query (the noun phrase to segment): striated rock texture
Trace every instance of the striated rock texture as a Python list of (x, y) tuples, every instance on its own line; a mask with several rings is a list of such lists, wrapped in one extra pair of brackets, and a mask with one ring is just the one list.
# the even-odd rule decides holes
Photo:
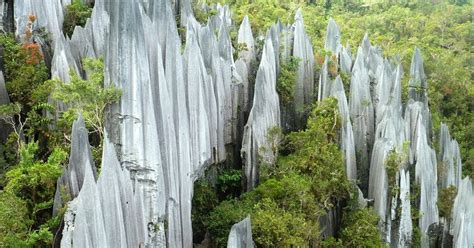
[(458, 188), (458, 192), (454, 202), (452, 213), (452, 223), (450, 231), (451, 235), (453, 235), (453, 241), (454, 247), (474, 247), (474, 235), (472, 235), (474, 232), (474, 209), (471, 207), (474, 206), (474, 195), (473, 186), (472, 182), (470, 178), (466, 177), (460, 183)]
[(61, 242), (61, 247), (140, 247), (145, 243), (146, 237), (146, 229), (152, 229), (156, 227), (146, 223), (144, 212), (145, 211), (139, 190), (133, 186), (128, 170), (122, 168), (118, 160), (113, 146), (109, 141), (106, 134), (102, 159), (101, 173), (97, 182), (95, 181), (92, 168), (88, 161), (82, 164), (84, 172), (84, 181), (83, 186), (76, 198), (69, 203), (68, 209), (64, 217), (65, 225)]
[(258, 173), (260, 164), (273, 164), (276, 155), (273, 153), (267, 132), (272, 128), (280, 126), (280, 113), (279, 98), (276, 89), (276, 79), (277, 69), (273, 42), (270, 35), (266, 38), (262, 54), (261, 62), (257, 72), (254, 95), (253, 105), (246, 125), (244, 129), (243, 143), (241, 152), (244, 164), (246, 179), (246, 190), (248, 191), (255, 187), (258, 182)]
[(227, 245), (228, 248), (252, 248), (254, 247), (252, 238), (252, 234), (251, 221), (250, 217), (245, 218), (245, 219), (238, 223), (233, 225), (230, 231), (228, 240)]
[[(297, 72), (297, 78), (295, 84), (294, 104), (296, 112), (301, 119), (301, 113), (304, 106), (312, 103), (315, 95), (314, 88), (314, 56), (311, 42), (306, 33), (304, 26), (304, 22), (301, 10), (300, 8), (295, 15), (293, 49), (293, 56), (299, 59), (299, 64)], [(302, 126), (305, 120), (301, 120), (296, 126)], [(277, 52), (279, 49), (277, 46), (276, 48)]]
[(374, 141), (374, 109), (370, 92), (370, 87), (368, 70), (364, 61), (366, 55), (362, 47), (359, 47), (352, 71), (350, 86), (349, 107), (353, 128), (358, 165), (358, 178), (361, 183), (361, 190), (365, 193), (367, 192), (369, 173), (369, 164), (371, 152), (371, 148)]
[(401, 211), (400, 216), (399, 226), (397, 247), (410, 247), (412, 238), (413, 228), (410, 200), (410, 172), (403, 169), (400, 172), (400, 194), (399, 198)]
[(71, 138), (71, 148), (69, 162), (68, 166), (64, 170), (61, 176), (57, 181), (53, 210), (53, 215), (57, 214), (60, 208), (64, 207), (65, 200), (71, 200), (77, 197), (84, 183), (85, 175), (87, 170), (86, 166), (90, 166), (94, 181), (97, 177), (96, 167), (93, 160), (88, 137), (89, 134), (84, 122), (82, 115), (73, 123)]
[[(339, 74), (334, 81), (331, 81), (328, 70), (328, 59), (326, 56), (322, 69), (320, 73), (319, 84), (318, 100), (322, 100), (328, 97), (335, 97), (338, 101), (339, 111), (342, 119), (341, 142), (340, 140), (341, 149), (343, 150), (345, 159), (346, 172), (348, 179), (356, 181), (357, 177), (357, 168), (356, 159), (355, 144), (352, 123), (351, 121), (349, 107), (342, 79)], [(325, 49), (332, 51), (332, 53), (337, 55), (339, 50), (342, 46), (340, 42), (340, 32), (338, 27), (334, 20), (331, 18), (328, 24), (325, 45)], [(343, 63), (341, 59), (341, 64)]]
[(448, 187), (452, 185), (458, 187), (461, 181), (462, 171), (462, 162), (460, 154), (460, 150), (459, 145), (456, 140), (452, 139), (449, 133), (448, 127), (443, 123), (441, 123), (440, 134), (439, 147), (440, 145), (439, 152), (440, 150), (439, 158), (441, 162), (442, 169), (442, 173), (440, 176), (441, 187), (444, 188)]

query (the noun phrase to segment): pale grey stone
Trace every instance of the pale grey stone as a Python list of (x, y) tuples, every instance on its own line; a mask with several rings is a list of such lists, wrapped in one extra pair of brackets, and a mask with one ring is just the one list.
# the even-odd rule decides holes
[(76, 121), (75, 120), (72, 127), (71, 142), (71, 148), (68, 166), (64, 170), (60, 178), (57, 180), (55, 196), (54, 198), (53, 215), (56, 215), (60, 209), (66, 204), (65, 200), (72, 200), (77, 197), (83, 185), (84, 181), (86, 168), (85, 165), (91, 166), (91, 170), (93, 175), (94, 181), (97, 177), (97, 174), (88, 138), (89, 133), (86, 127), (82, 115), (80, 115)]
[(250, 216), (240, 222), (233, 225), (229, 234), (227, 245), (228, 248), (252, 248), (254, 247), (253, 243), (252, 234), (251, 221)]
[(244, 129), (244, 134), (242, 148), (241, 152), (245, 170), (246, 180), (246, 190), (248, 191), (255, 187), (258, 183), (258, 174), (260, 163), (271, 164), (275, 161), (275, 155), (272, 151), (267, 136), (268, 129), (279, 127), (280, 123), (280, 112), (279, 99), (276, 90), (276, 61), (274, 55), (274, 46), (271, 37), (267, 37), (265, 43), (262, 54), (262, 59), (257, 74), (255, 86), (255, 90), (253, 104), (248, 121)]

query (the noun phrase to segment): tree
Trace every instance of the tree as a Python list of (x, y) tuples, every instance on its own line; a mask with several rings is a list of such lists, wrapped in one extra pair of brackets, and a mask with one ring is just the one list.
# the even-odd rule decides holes
[(74, 72), (70, 71), (71, 80), (68, 84), (57, 79), (52, 81), (55, 86), (52, 95), (54, 99), (64, 103), (68, 106), (68, 109), (62, 113), (61, 121), (71, 127), (73, 122), (77, 117), (80, 112), (84, 117), (86, 124), (91, 132), (98, 135), (101, 142), (103, 139), (104, 133), (104, 114), (106, 107), (120, 99), (121, 95), (121, 91), (114, 87), (104, 87), (103, 83), (104, 79), (103, 73), (104, 69), (103, 61), (100, 59), (84, 59), (84, 68), (89, 79), (83, 79)]

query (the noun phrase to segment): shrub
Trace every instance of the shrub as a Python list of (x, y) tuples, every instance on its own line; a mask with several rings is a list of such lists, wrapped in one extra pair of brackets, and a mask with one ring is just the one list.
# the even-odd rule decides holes
[(88, 18), (90, 18), (90, 17), (92, 13), (92, 7), (85, 4), (80, 0), (73, 0), (71, 4), (70, 5), (66, 7), (66, 14), (64, 18), (63, 27), (63, 31), (66, 35), (71, 36), (76, 26), (80, 26), (84, 27)]
[(281, 68), (280, 73), (277, 80), (277, 87), (276, 87), (279, 97), (283, 104), (287, 104), (292, 102), (294, 98), (295, 89), (295, 85), (297, 77), (297, 72), (300, 59), (296, 57), (291, 56), (287, 62), (281, 64)]
[(375, 212), (371, 209), (365, 208), (363, 209), (357, 210), (350, 213), (343, 222), (344, 227), (341, 233), (341, 239), (344, 246), (345, 247), (363, 248), (368, 247), (385, 247), (380, 234), (377, 227), (379, 219)]

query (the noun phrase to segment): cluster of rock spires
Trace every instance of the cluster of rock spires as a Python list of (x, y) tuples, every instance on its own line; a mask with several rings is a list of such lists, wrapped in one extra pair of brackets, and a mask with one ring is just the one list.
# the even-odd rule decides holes
[[(314, 52), (305, 31), (301, 10), (296, 13), (294, 25), (285, 25), (279, 22), (272, 26), (263, 38), (264, 46), (258, 58), (249, 19), (245, 17), (238, 32), (238, 43), (247, 45), (235, 62), (230, 36), (231, 14), (227, 6), (214, 6), (218, 13), (210, 18), (205, 26), (194, 20), (190, 1), (150, 1), (138, 0), (114, 1), (96, 0), (92, 16), (84, 27), (77, 27), (71, 37), (65, 37), (61, 31), (65, 7), (71, 2), (66, 0), (24, 0), (15, 2), (14, 12), (17, 37), (24, 34), (29, 14), (38, 17), (34, 28), (44, 28), (51, 34), (54, 53), (51, 63), (51, 75), (67, 82), (70, 68), (81, 76), (87, 77), (81, 66), (82, 59), (88, 57), (104, 57), (106, 84), (122, 88), (123, 95), (119, 103), (112, 107), (108, 115), (101, 170), (98, 176), (91, 155), (84, 123), (81, 117), (74, 123), (69, 165), (58, 180), (54, 209), (55, 214), (64, 206), (64, 193), (73, 199), (67, 204), (61, 247), (192, 247), (191, 206), (194, 182), (209, 165), (224, 162), (230, 150), (240, 147), (246, 178), (246, 190), (250, 190), (258, 184), (259, 165), (272, 162), (275, 158), (267, 132), (277, 126), (289, 131), (304, 124), (304, 114), (299, 110), (316, 99), (337, 98), (342, 121), (340, 146), (344, 153), (347, 177), (360, 182), (360, 195), (373, 200), (374, 209), (380, 217), (380, 229), (386, 242), (398, 247), (410, 247), (415, 225), (421, 229), (423, 248), (430, 245), (429, 231), (436, 225), (444, 225), (442, 236), (452, 235), (454, 247), (472, 247), (474, 243), (474, 194), (470, 178), (462, 179), (459, 146), (451, 137), (446, 125), (442, 124), (440, 138), (440, 154), (436, 155), (431, 145), (432, 130), (428, 104), (427, 83), (420, 51), (416, 48), (412, 61), (407, 104), (403, 104), (401, 96), (402, 67), (399, 63), (383, 58), (381, 48), (371, 45), (366, 34), (353, 59), (349, 46), (342, 46), (340, 31), (333, 19), (329, 20), (325, 48), (331, 55), (326, 56), (319, 75), (319, 87), (315, 90)], [(276, 85), (281, 64), (287, 62), (291, 55), (299, 59), (294, 101), (287, 106), (280, 106)], [(231, 227), (228, 247), (253, 247), (250, 217)], [(450, 221), (439, 217), (437, 206), (438, 191), (451, 185), (458, 189)], [(331, 74), (329, 66), (332, 60), (342, 73), (350, 74), (350, 90), (347, 96), (342, 78)], [(394, 176), (387, 173), (386, 160), (393, 154), (398, 154), (400, 163)], [(420, 198), (417, 207), (421, 214), (418, 224), (411, 221), (414, 210), (410, 198), (418, 193)], [(0, 70), (0, 103), (9, 103)], [(186, 29), (184, 52), (177, 25)], [(254, 86), (249, 81), (253, 69), (257, 71)], [(10, 1), (2, 1), (1, 8), (11, 9)], [(251, 68), (255, 59), (260, 59), (258, 68)], [(438, 161), (442, 161), (442, 174), (438, 175)], [(175, 21), (175, 13), (180, 13), (180, 24)], [(10, 17), (2, 16), (2, 24)]]

